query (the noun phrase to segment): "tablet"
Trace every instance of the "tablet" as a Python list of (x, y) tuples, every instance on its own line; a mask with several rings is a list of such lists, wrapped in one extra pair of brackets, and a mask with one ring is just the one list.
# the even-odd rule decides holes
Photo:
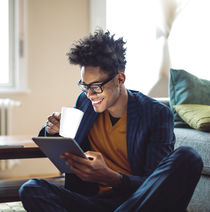
[(61, 173), (71, 173), (70, 167), (66, 165), (65, 160), (61, 159), (60, 156), (62, 154), (66, 152), (69, 152), (78, 156), (85, 158), (87, 158), (80, 146), (78, 144), (74, 139), (61, 137), (33, 137), (32, 140), (38, 145), (41, 150), (51, 161), (58, 169)]

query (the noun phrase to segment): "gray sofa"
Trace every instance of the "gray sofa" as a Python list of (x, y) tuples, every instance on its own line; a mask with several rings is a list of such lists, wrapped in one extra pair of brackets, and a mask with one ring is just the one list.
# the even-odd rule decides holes
[[(204, 132), (190, 128), (174, 128), (174, 132), (176, 137), (176, 141), (175, 148), (179, 147), (180, 146), (188, 146), (192, 147), (199, 153), (202, 158), (204, 165), (201, 177), (198, 183), (192, 198), (189, 204), (188, 209), (189, 212), (210, 212), (210, 133), (208, 132)], [(158, 98), (156, 99), (169, 106), (169, 98)]]
[(206, 132), (199, 131), (194, 129), (182, 128), (175, 128), (174, 130), (176, 137), (176, 141), (175, 148), (179, 147), (180, 146), (190, 146), (192, 147), (199, 153), (203, 160), (204, 165), (201, 178), (200, 179), (191, 200), (188, 208), (190, 212), (210, 212), (210, 133)]

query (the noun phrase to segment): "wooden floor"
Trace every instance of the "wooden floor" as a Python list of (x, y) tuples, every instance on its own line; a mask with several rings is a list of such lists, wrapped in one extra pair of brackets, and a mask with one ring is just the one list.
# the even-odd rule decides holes
[(20, 202), (10, 202), (8, 203), (0, 203), (0, 212), (26, 212), (22, 206), (22, 203)]

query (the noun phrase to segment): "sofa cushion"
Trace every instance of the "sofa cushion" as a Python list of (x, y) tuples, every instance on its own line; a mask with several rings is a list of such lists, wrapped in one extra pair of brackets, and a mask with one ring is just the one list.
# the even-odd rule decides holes
[(202, 158), (204, 165), (204, 167), (202, 173), (205, 174), (210, 175), (210, 133), (206, 132), (199, 131), (194, 129), (180, 128), (175, 128), (174, 131), (176, 138), (175, 148), (176, 148), (180, 146), (188, 146), (192, 147), (199, 153)]
[(188, 71), (180, 70), (170, 69), (170, 81), (169, 85), (170, 101), (170, 106), (174, 113), (174, 126), (177, 127), (188, 127), (189, 129), (189, 125), (184, 122), (173, 108), (174, 105), (187, 104), (197, 104), (210, 105), (210, 81), (202, 79), (199, 78), (187, 72)]
[(187, 124), (193, 128), (198, 130), (210, 132), (210, 106), (208, 105), (189, 104), (180, 104), (182, 105), (177, 105), (173, 106), (173, 107), (178, 114)]

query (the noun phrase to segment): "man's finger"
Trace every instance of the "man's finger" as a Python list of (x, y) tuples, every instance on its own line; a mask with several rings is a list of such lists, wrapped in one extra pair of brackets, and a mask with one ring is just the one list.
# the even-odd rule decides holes
[(89, 158), (92, 158), (92, 160), (98, 157), (99, 156), (101, 156), (101, 153), (92, 151), (87, 151), (86, 153), (85, 151), (85, 155)]
[(54, 124), (58, 124), (59, 122), (59, 120), (52, 116), (50, 116), (49, 118), (48, 116), (48, 121)]
[(75, 164), (86, 165), (86, 166), (90, 164), (90, 161), (85, 158), (83, 158), (79, 156), (72, 154), (68, 152), (65, 152), (64, 154), (66, 158), (67, 158), (75, 163)]
[(53, 135), (54, 134), (58, 133), (58, 130), (53, 129), (47, 126), (46, 129), (46, 130), (48, 133)]
[(61, 113), (57, 112), (54, 112), (52, 115), (55, 119), (59, 121), (61, 118)]

